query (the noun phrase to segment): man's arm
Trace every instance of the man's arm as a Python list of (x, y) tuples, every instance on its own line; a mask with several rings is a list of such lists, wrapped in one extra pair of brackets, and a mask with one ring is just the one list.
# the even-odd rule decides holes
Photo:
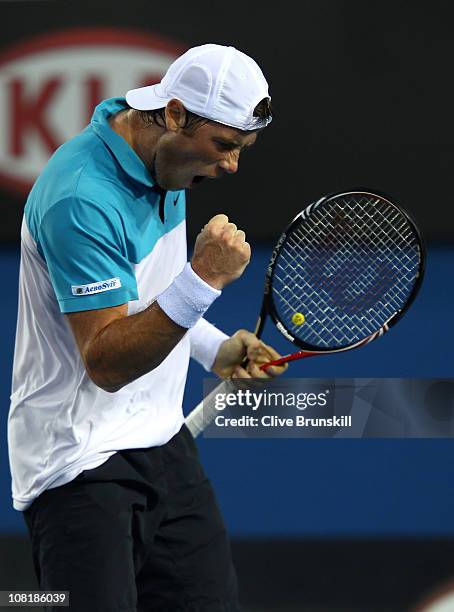
[(67, 316), (87, 372), (95, 384), (107, 391), (114, 392), (158, 366), (179, 342), (188, 330), (180, 326), (170, 319), (155, 301), (143, 311), (127, 317), (127, 304), (99, 310), (70, 313)]
[(208, 291), (218, 293), (225, 285), (241, 276), (250, 258), (250, 246), (245, 240), (245, 234), (230, 223), (225, 215), (216, 215), (203, 229), (197, 238), (191, 264), (191, 270), (182, 273), (158, 299), (145, 310), (132, 316), (127, 316), (127, 304), (108, 308), (67, 314), (68, 319), (87, 372), (94, 383), (109, 392), (113, 392), (157, 367), (167, 356), (188, 330), (203, 313), (204, 301), (197, 293), (197, 285), (202, 283)]

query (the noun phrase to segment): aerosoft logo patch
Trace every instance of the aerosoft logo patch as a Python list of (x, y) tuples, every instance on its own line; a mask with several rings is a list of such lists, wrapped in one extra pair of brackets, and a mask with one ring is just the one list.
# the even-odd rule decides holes
[(84, 296), (103, 292), (122, 287), (120, 277), (117, 277), (106, 280), (97, 282), (84, 285), (77, 285), (71, 287), (73, 295), (78, 296)]
[(45, 35), (27, 39), (0, 52), (0, 185), (21, 196), (26, 194), (56, 148), (82, 130), (89, 122), (95, 106), (105, 98), (124, 96), (127, 90), (159, 82), (169, 66), (185, 49), (182, 45), (145, 31), (119, 28), (79, 28), (52, 32)]

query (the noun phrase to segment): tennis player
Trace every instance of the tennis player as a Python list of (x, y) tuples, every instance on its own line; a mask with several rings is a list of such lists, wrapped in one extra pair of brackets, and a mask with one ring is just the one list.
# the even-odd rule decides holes
[[(69, 590), (71, 611), (107, 611), (218, 612), (239, 610), (236, 579), (225, 529), (209, 480), (204, 475), (192, 437), (183, 422), (182, 401), (190, 356), (221, 377), (265, 376), (258, 365), (277, 357), (277, 352), (243, 329), (229, 338), (203, 317), (226, 285), (241, 276), (251, 257), (244, 233), (222, 213), (210, 219), (197, 237), (191, 262), (187, 262), (185, 227), (185, 190), (202, 181), (237, 172), (240, 152), (255, 143), (258, 134), (272, 119), (267, 83), (256, 61), (234, 48), (210, 44), (190, 49), (172, 64), (159, 84), (129, 91), (124, 98), (106, 100), (96, 108), (90, 126), (55, 152), (29, 195), (23, 220), (19, 307), (8, 432), (14, 508), (23, 512), (32, 540), (34, 565), (41, 590)], [(241, 365), (246, 354), (250, 361), (246, 371)], [(283, 370), (269, 368), (268, 375), (278, 375)]]

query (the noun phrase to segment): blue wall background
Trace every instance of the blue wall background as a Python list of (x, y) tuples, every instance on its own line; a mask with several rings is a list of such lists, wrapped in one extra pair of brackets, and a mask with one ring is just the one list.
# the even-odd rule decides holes
[[(202, 439), (199, 443), (203, 463), (214, 484), (231, 534), (237, 537), (413, 536), (454, 535), (454, 440), (446, 439), (423, 440), (241, 439)], [(296, 377), (453, 377), (451, 349), (454, 343), (454, 330), (452, 322), (454, 247), (430, 247), (425, 282), (418, 298), (407, 315), (390, 333), (367, 347), (340, 355), (306, 360), (293, 364), (286, 375)], [(6, 439), (6, 429), (17, 304), (18, 250), (0, 252), (0, 276), (3, 288), (0, 333), (2, 341), (0, 366), (0, 532), (24, 532), (21, 514), (12, 509)], [(247, 271), (241, 279), (228, 287), (210, 310), (208, 319), (230, 334), (240, 327), (253, 329), (261, 302), (264, 270), (269, 256), (269, 247), (257, 246)], [(207, 375), (198, 364), (191, 364), (185, 398), (185, 410), (189, 411), (202, 397), (202, 379)], [(291, 352), (290, 344), (268, 323), (263, 338), (283, 353)]]

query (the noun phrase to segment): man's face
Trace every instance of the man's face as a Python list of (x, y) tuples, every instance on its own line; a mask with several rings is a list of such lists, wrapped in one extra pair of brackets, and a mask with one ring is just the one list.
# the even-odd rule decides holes
[(160, 187), (167, 190), (176, 190), (193, 187), (207, 178), (219, 178), (226, 174), (234, 174), (238, 169), (239, 156), (241, 152), (255, 143), (257, 136), (257, 132), (246, 132), (210, 121), (187, 128), (178, 128), (174, 130), (167, 130), (160, 139), (157, 145), (151, 169), (155, 179)]

